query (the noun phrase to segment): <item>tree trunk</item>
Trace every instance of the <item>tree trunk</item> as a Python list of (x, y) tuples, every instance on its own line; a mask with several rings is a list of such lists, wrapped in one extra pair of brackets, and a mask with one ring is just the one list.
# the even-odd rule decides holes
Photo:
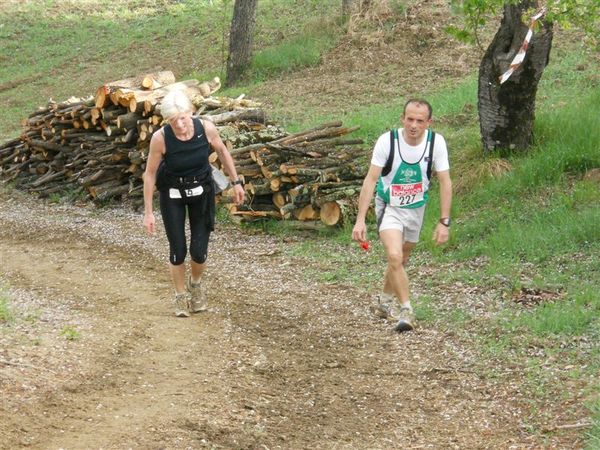
[(552, 25), (544, 21), (540, 25), (533, 33), (523, 62), (506, 82), (501, 85), (498, 78), (509, 68), (511, 62), (521, 47), (528, 30), (528, 25), (522, 22), (522, 13), (528, 9), (537, 6), (536, 2), (522, 1), (516, 5), (506, 4), (504, 8), (504, 15), (500, 27), (482, 59), (479, 72), (478, 104), (481, 134), (484, 151), (489, 152), (495, 150), (526, 150), (532, 145), (536, 94), (539, 81), (548, 62), (553, 36)]
[(253, 31), (255, 23), (257, 0), (235, 0), (230, 36), (229, 52), (227, 64), (226, 86), (232, 86), (240, 79), (243, 71), (250, 63), (252, 54)]

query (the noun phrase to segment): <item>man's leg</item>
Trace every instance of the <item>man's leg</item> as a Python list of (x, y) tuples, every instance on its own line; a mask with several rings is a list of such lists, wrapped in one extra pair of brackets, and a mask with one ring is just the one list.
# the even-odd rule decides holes
[[(405, 242), (402, 246), (402, 266), (406, 275), (406, 264), (408, 263), (408, 259), (413, 250), (417, 244), (413, 242)], [(383, 284), (383, 293), (390, 295), (395, 295), (394, 287), (393, 288), (388, 275), (389, 271), (389, 265), (387, 270), (386, 268)], [(407, 282), (408, 284), (408, 276), (406, 276)]]
[[(407, 247), (403, 242), (403, 234), (400, 230), (392, 229), (387, 229), (380, 232), (380, 238), (385, 250), (387, 259), (387, 267), (384, 280), (384, 293), (394, 294), (401, 304), (409, 303), (409, 289), (408, 278), (404, 266), (405, 261), (414, 247), (414, 243)], [(408, 253), (405, 259), (404, 253), (405, 249)]]
[(388, 262), (384, 285), (384, 293), (387, 288), (395, 293), (396, 297), (399, 301), (399, 309), (392, 307), (390, 310), (390, 317), (398, 321), (394, 329), (399, 332), (408, 331), (414, 329), (414, 317), (409, 295), (409, 282), (405, 267), (409, 257), (415, 247), (415, 243), (402, 243), (403, 239), (402, 233), (397, 230), (385, 230), (380, 233), (380, 237), (386, 251)]

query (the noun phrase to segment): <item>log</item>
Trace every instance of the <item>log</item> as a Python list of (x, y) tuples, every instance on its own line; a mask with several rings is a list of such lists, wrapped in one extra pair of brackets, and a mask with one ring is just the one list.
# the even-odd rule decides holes
[(319, 217), (319, 211), (313, 208), (313, 206), (309, 204), (299, 210), (295, 210), (299, 212), (296, 216), (297, 219), (301, 221), (312, 220), (317, 220)]
[(245, 109), (243, 110), (237, 110), (226, 112), (221, 114), (213, 115), (205, 115), (199, 116), (199, 118), (213, 122), (215, 125), (227, 122), (247, 120), (264, 123), (266, 122), (266, 117), (264, 111), (260, 109)]
[(281, 214), (277, 211), (230, 211), (230, 214), (237, 216), (242, 216), (256, 219), (257, 218), (274, 218), (281, 219)]
[(32, 187), (37, 187), (47, 182), (54, 180), (58, 178), (63, 177), (66, 172), (66, 169), (63, 169), (62, 171), (56, 172), (49, 171), (43, 176), (39, 178), (30, 185)]
[(320, 218), (323, 223), (330, 226), (333, 225), (337, 225), (340, 221), (342, 216), (340, 207), (336, 201), (330, 201), (332, 202), (327, 202), (322, 205), (320, 211)]
[(170, 84), (177, 82), (172, 71), (160, 71), (160, 72), (148, 74), (143, 77), (141, 84), (141, 88), (148, 90), (153, 90), (164, 86)]
[(353, 222), (356, 216), (358, 208), (357, 204), (352, 200), (346, 198), (346, 199), (324, 203), (320, 208), (320, 218), (322, 222), (329, 226), (340, 225)]
[(135, 95), (136, 101), (139, 95), (140, 101), (144, 101), (144, 113), (149, 114), (156, 109), (160, 110), (159, 102), (165, 95), (174, 90), (182, 90), (191, 98), (200, 94), (201, 89), (199, 80), (186, 80), (179, 82), (173, 83), (151, 91), (135, 91)]
[(137, 127), (137, 122), (141, 119), (141, 115), (135, 112), (129, 112), (125, 114), (118, 115), (116, 119), (116, 125), (118, 129), (124, 130), (128, 130)]
[[(155, 74), (148, 74), (110, 82), (99, 87), (96, 91), (94, 98), (94, 103), (97, 108), (101, 109), (109, 105), (111, 96), (113, 94), (119, 89), (130, 88), (128, 89), (142, 88), (144, 80), (145, 80), (150, 76), (158, 80), (163, 79), (167, 80), (171, 78), (174, 79), (174, 75), (165, 70), (164, 72), (159, 72)], [(118, 101), (112, 101), (113, 104), (118, 104)]]

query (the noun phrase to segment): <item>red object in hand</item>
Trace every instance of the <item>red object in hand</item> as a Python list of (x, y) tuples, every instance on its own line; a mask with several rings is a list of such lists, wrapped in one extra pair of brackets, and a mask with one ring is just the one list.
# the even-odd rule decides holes
[(360, 242), (360, 246), (363, 250), (368, 251), (369, 249), (369, 242), (367, 241), (362, 241), (364, 242)]

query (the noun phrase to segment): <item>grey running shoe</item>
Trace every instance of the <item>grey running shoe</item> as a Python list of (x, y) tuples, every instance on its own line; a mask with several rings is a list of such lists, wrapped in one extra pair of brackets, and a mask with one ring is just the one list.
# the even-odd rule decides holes
[(189, 310), (189, 306), (188, 295), (184, 293), (175, 294), (174, 300), (175, 314), (178, 317), (189, 317), (190, 315)]
[(190, 308), (192, 313), (197, 313), (202, 312), (207, 310), (208, 308), (205, 292), (203, 288), (202, 283), (192, 283), (191, 278), (192, 277), (188, 277), (186, 285), (191, 297), (190, 304)]
[(394, 301), (393, 297), (389, 294), (383, 293), (379, 293), (374, 302), (370, 307), (370, 310), (372, 314), (379, 318), (385, 319), (389, 318), (391, 305)]
[(405, 307), (401, 307), (398, 313), (398, 321), (394, 329), (398, 332), (410, 331), (414, 329), (414, 314), (411, 308)]

